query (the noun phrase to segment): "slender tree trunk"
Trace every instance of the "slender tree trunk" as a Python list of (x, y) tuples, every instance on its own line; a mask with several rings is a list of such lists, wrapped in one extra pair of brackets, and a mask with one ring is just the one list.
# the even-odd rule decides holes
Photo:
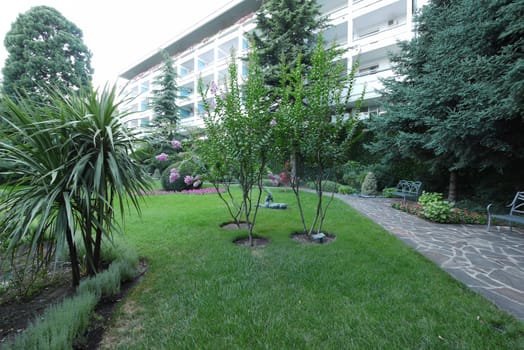
[(300, 179), (298, 175), (298, 169), (299, 157), (297, 153), (293, 153), (290, 160), (291, 166), (290, 183), (296, 199), (297, 204), (299, 211), (299, 213), (303, 227), (303, 232), (306, 233), (308, 232), (307, 226), (305, 220), (303, 208), (301, 204), (300, 191), (299, 187), (300, 185)]
[(451, 171), (450, 174), (449, 181), (449, 185), (448, 200), (454, 202), (457, 200), (457, 184), (458, 176), (457, 171)]
[(79, 264), (76, 247), (74, 241), (73, 236), (71, 231), (68, 226), (66, 233), (66, 237), (69, 250), (70, 259), (72, 272), (72, 286), (76, 288), (79, 284), (80, 280), (80, 269)]

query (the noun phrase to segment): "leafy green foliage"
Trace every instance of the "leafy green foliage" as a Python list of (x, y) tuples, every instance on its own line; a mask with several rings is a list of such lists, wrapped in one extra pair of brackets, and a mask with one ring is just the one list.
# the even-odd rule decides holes
[(261, 7), (256, 16), (257, 30), (253, 32), (252, 39), (259, 53), (261, 64), (263, 68), (264, 80), (266, 84), (276, 88), (279, 84), (279, 78), (282, 69), (281, 62), (285, 62), (291, 67), (296, 66), (300, 56), (300, 64), (310, 66), (318, 32), (325, 27), (326, 19), (321, 17), (320, 7), (316, 0), (268, 0), (263, 2)]
[[(291, 175), (291, 185), (296, 195), (304, 232), (320, 231), (330, 201), (323, 203), (323, 181), (325, 181), (330, 169), (338, 167), (345, 161), (344, 156), (356, 137), (354, 132), (357, 121), (354, 116), (347, 113), (348, 101), (353, 83), (356, 66), (347, 74), (345, 65), (339, 60), (341, 52), (333, 46), (326, 49), (320, 36), (311, 59), (311, 67), (306, 70), (299, 55), (295, 66), (281, 68), (280, 88), (277, 93), (279, 97), (278, 109), (276, 113), (276, 143), (278, 147), (278, 154), (283, 157), (283, 161), (290, 159), (295, 165)], [(299, 194), (300, 180), (299, 165), (313, 169), (313, 179), (318, 197), (317, 213), (308, 229), (301, 207)], [(360, 99), (355, 107), (359, 109)]]
[(418, 203), (423, 206), (425, 206), (428, 204), (441, 201), (443, 200), (443, 196), (442, 193), (433, 192), (429, 192), (423, 191), (419, 198), (418, 199)]
[(338, 189), (338, 193), (342, 194), (347, 195), (355, 194), (357, 191), (356, 189), (350, 186), (346, 185), (340, 185)]
[(74, 24), (53, 8), (46, 6), (37, 6), (20, 15), (12, 25), (4, 40), (4, 44), (8, 53), (3, 70), (3, 86), (6, 94), (13, 97), (19, 94), (41, 101), (46, 99), (46, 88), (52, 87), (65, 93), (90, 86), (91, 82), (92, 69), (90, 64), (91, 54), (82, 39), (83, 35), (81, 30)]
[(423, 206), (423, 211), (422, 216), (432, 221), (440, 223), (449, 223), (451, 218), (454, 205), (452, 202), (442, 200), (440, 201), (436, 201), (430, 202)]
[[(222, 183), (229, 183), (231, 178), (237, 179), (242, 191), (242, 198), (238, 207), (228, 191), (231, 201), (224, 200), (233, 219), (238, 222), (240, 212), (244, 217), (245, 221), (249, 223), (249, 238), (252, 245), (252, 234), (262, 194), (262, 180), (266, 173), (266, 165), (273, 150), (270, 102), (267, 89), (264, 84), (256, 49), (249, 54), (248, 71), (247, 78), (242, 86), (238, 82), (237, 66), (233, 54), (229, 68), (229, 76), (224, 90), (220, 91), (214, 82), (205, 92), (200, 83), (200, 91), (207, 114), (204, 118), (206, 129), (206, 139), (201, 146), (202, 159), (207, 166), (209, 174), (209, 178), (217, 188)], [(211, 96), (207, 96), (207, 92), (211, 92)], [(258, 189), (255, 194), (254, 186)]]
[(6, 163), (7, 173), (18, 175), (9, 184), (10, 188), (0, 205), (0, 210), (6, 214), (2, 229), (9, 234), (9, 249), (12, 253), (22, 241), (29, 240), (32, 254), (41, 246), (46, 235), (58, 246), (58, 252), (67, 244), (72, 268), (73, 285), (78, 285), (80, 276), (79, 258), (74, 237), (76, 231), (80, 233), (85, 250), (86, 267), (89, 274), (94, 274), (99, 270), (101, 244), (104, 238), (108, 239), (118, 228), (114, 219), (118, 214), (123, 215), (126, 205), (139, 208), (139, 193), (150, 188), (149, 176), (130, 157), (133, 151), (133, 136), (126, 133), (121, 120), (126, 115), (118, 110), (122, 101), (117, 101), (116, 87), (110, 88), (106, 87), (100, 92), (89, 89), (66, 95), (57, 92), (52, 97), (53, 104), (43, 106), (24, 99), (17, 103), (7, 97), (2, 100), (5, 107), (0, 118), (7, 126), (1, 130), (0, 154)]

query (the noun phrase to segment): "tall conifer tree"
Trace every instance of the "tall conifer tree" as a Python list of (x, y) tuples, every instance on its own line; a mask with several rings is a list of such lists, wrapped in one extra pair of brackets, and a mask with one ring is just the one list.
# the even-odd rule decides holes
[(289, 67), (295, 65), (298, 57), (302, 55), (302, 63), (306, 66), (311, 65), (311, 59), (316, 43), (316, 38), (319, 31), (325, 27), (326, 19), (321, 16), (320, 7), (315, 0), (265, 0), (256, 16), (257, 27), (251, 38), (258, 50), (261, 64), (263, 69), (265, 83), (271, 86), (277, 86), (279, 82), (279, 73), (280, 63), (284, 60)]
[(4, 40), (4, 44), (8, 53), (3, 70), (3, 87), (6, 94), (12, 96), (16, 94), (26, 95), (36, 100), (45, 100), (45, 90), (51, 86), (65, 92), (71, 89), (76, 90), (80, 88), (90, 86), (93, 71), (90, 63), (91, 53), (83, 42), (83, 35), (81, 30), (55, 9), (47, 6), (37, 6), (20, 15), (12, 25)]
[(173, 58), (167, 52), (163, 51), (163, 63), (160, 75), (155, 82), (157, 88), (153, 91), (152, 106), (154, 114), (152, 125), (156, 130), (155, 131), (167, 140), (170, 140), (174, 137), (179, 120), (179, 107), (177, 104), (177, 98), (179, 98), (178, 88), (176, 80), (177, 74)]

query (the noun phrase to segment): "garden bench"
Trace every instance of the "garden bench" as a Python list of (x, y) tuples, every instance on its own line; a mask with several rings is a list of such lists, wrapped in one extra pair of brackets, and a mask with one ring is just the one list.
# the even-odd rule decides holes
[(412, 199), (417, 200), (421, 193), (422, 184), (420, 181), (416, 181), (400, 180), (396, 187), (395, 191), (391, 192), (392, 195), (403, 198), (403, 204), (405, 204), (407, 197)]
[(491, 219), (494, 218), (501, 220), (506, 221), (510, 224), (510, 231), (512, 231), (512, 223), (524, 224), (524, 192), (517, 192), (513, 200), (507, 207), (511, 207), (508, 215), (492, 214), (490, 210), (492, 205), (492, 203), (487, 206), (488, 220), (487, 230), (490, 231), (491, 223)]

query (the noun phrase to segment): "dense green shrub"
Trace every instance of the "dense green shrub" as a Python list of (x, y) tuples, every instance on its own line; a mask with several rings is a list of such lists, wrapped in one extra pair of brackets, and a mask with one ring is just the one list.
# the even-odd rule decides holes
[(443, 200), (443, 195), (440, 193), (423, 191), (418, 200), (418, 203), (424, 207), (430, 203), (438, 202)]
[(373, 195), (377, 193), (377, 181), (375, 176), (373, 172), (368, 172), (363, 182), (362, 183), (361, 190), (361, 194), (366, 195)]
[(367, 173), (367, 167), (359, 162), (353, 161), (349, 161), (341, 167), (343, 172), (342, 179), (343, 184), (351, 186), (355, 188), (359, 188), (365, 177)]
[(342, 194), (349, 195), (356, 193), (358, 191), (353, 187), (345, 185), (340, 185), (338, 188), (338, 193)]
[(423, 206), (422, 216), (427, 219), (435, 222), (442, 223), (449, 223), (452, 217), (453, 211), (453, 203), (446, 201), (433, 201), (435, 202), (430, 202)]
[(387, 198), (393, 198), (395, 197), (392, 193), (396, 191), (396, 188), (394, 187), (387, 187), (382, 190), (382, 195)]
[[(338, 190), (340, 185), (336, 182), (328, 180), (324, 180), (323, 182), (322, 180), (322, 191), (325, 192), (331, 192), (338, 193)], [(307, 182), (306, 186), (311, 189), (316, 189), (315, 186), (315, 182), (309, 181), (311, 182)]]

